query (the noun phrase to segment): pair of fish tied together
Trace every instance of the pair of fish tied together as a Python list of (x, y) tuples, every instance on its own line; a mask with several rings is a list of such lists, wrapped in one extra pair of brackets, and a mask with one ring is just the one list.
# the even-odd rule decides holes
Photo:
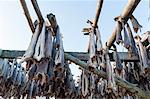
[[(51, 13), (49, 14), (48, 15), (42, 25), (37, 19), (34, 23), (35, 29), (35, 31), (32, 36), (31, 41), (28, 47), (28, 48), (22, 58), (22, 62), (26, 62), (26, 68), (28, 76), (29, 81), (31, 86), (30, 86), (32, 90), (28, 91), (30, 92), (30, 96), (33, 96), (33, 90), (37, 90), (37, 91), (38, 92), (34, 91), (34, 94), (42, 94), (44, 90), (43, 90), (39, 88), (45, 88), (49, 85), (49, 81), (54, 80), (56, 80), (56, 78), (64, 78), (60, 76), (62, 76), (64, 65), (64, 50), (63, 46), (62, 35), (60, 32), (59, 24), (58, 26), (57, 23), (55, 16)], [(37, 86), (41, 86), (37, 89), (36, 89), (35, 85)], [(42, 92), (40, 91), (42, 90)]]
[[(116, 64), (116, 70), (117, 74), (125, 80), (129, 81), (130, 83), (137, 84), (142, 88), (145, 90), (149, 90), (150, 89), (149, 85), (150, 87), (149, 81), (150, 77), (148, 76), (150, 73), (150, 65), (149, 50), (149, 46), (150, 42), (149, 41), (149, 36), (150, 38), (149, 32), (144, 33), (143, 36), (140, 37), (138, 33), (140, 29), (140, 33), (142, 27), (137, 20), (132, 14), (129, 19), (131, 22), (131, 24), (126, 23), (125, 22), (120, 16), (115, 18), (117, 31), (116, 34), (116, 44), (120, 44), (127, 49), (128, 54), (132, 59), (132, 53), (139, 56), (139, 58), (140, 62), (124, 62), (122, 63), (119, 58), (119, 56), (117, 53), (117, 52), (116, 48), (114, 48), (116, 59), (115, 59), (117, 63)], [(132, 24), (133, 30), (135, 33), (135, 37), (133, 36), (132, 29), (130, 28), (130, 24), (131, 26)], [(122, 34), (123, 31), (123, 36)], [(117, 61), (118, 60), (120, 61)]]
[(110, 62), (110, 59), (108, 53), (108, 49), (104, 49), (102, 44), (100, 32), (98, 28), (99, 27), (93, 27), (91, 28), (84, 28), (83, 32), (87, 32), (88, 30), (89, 38), (89, 43), (88, 47), (89, 59), (87, 62), (87, 66), (90, 71), (94, 71), (94, 69), (97, 69), (101, 71), (105, 71), (107, 74), (107, 79), (104, 79), (99, 77), (95, 74), (94, 73), (90, 73), (86, 70), (82, 69), (81, 81), (82, 95), (85, 97), (97, 98), (104, 97), (108, 96), (105, 94), (110, 93), (115, 90), (116, 90), (116, 85), (114, 79), (113, 67), (112, 66)]

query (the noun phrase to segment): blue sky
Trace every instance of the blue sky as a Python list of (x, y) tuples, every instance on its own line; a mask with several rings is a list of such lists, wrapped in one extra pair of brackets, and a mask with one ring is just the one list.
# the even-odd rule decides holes
[[(86, 22), (88, 19), (91, 20), (95, 17), (95, 12), (97, 0), (37, 0), (39, 4), (41, 10), (44, 17), (49, 13), (52, 13), (56, 15), (57, 21), (63, 34), (63, 38), (65, 51), (87, 51), (88, 40), (88, 36), (84, 36), (82, 32), (81, 32), (84, 27), (88, 27), (89, 26)], [(25, 17), (21, 6), (19, 0), (0, 0), (0, 48), (3, 49), (7, 49), (12, 50), (10, 49), (21, 50), (26, 50), (29, 44), (31, 37), (32, 34)], [(104, 44), (105, 43), (111, 34), (114, 28), (115, 24), (114, 17), (120, 15), (123, 9), (127, 2), (127, 0), (104, 0), (104, 4), (102, 10), (102, 11), (98, 25), (102, 36), (102, 40)], [(134, 15), (138, 20), (143, 27), (142, 32), (143, 33), (149, 30), (149, 26), (150, 26), (148, 21), (149, 13), (149, 0), (141, 0), (141, 1), (134, 13)], [(33, 20), (33, 21), (37, 18), (34, 11), (30, 1), (26, 0), (30, 11), (31, 16)]]

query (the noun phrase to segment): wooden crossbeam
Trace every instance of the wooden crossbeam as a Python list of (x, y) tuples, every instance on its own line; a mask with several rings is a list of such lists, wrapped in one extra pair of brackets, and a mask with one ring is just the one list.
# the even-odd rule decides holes
[[(0, 58), (21, 58), (25, 52), (26, 51), (14, 50), (1, 50), (0, 52), (1, 52), (0, 54)], [(128, 57), (130, 56), (127, 52), (120, 52), (118, 53), (121, 60), (124, 61), (139, 61), (138, 55), (132, 53), (132, 55), (130, 55), (133, 57)], [(85, 52), (64, 52), (71, 55), (83, 61), (88, 61), (89, 58), (89, 54)], [(112, 61), (114, 61), (115, 56), (116, 57), (114, 53), (109, 53), (110, 59)]]
[[(123, 10), (120, 16), (121, 16), (121, 19), (122, 17), (125, 21), (126, 23), (130, 17), (139, 3), (140, 3), (141, 0), (128, 0), (128, 3), (127, 4)], [(112, 33), (112, 34), (108, 40), (107, 43), (107, 47), (109, 47), (110, 48), (115, 41), (116, 34), (117, 30), (117, 27), (115, 27), (113, 32)]]
[[(121, 87), (125, 88), (129, 91), (136, 94), (140, 97), (142, 97), (142, 99), (149, 99), (150, 95), (150, 92), (147, 92), (141, 89), (135, 85), (128, 82), (119, 77), (115, 76), (114, 78), (117, 85), (121, 86)], [(66, 53), (65, 54), (65, 59), (67, 59), (73, 62), (78, 65), (84, 69), (94, 73), (103, 78), (107, 78), (107, 74), (106, 73), (95, 68), (94, 71), (92, 71), (88, 70), (87, 66), (87, 62), (86, 64), (85, 62), (80, 60), (77, 58), (76, 58), (73, 56)]]

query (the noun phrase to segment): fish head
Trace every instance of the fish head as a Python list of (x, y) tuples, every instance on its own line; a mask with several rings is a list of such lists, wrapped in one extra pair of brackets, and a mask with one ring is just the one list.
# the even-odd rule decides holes
[(54, 14), (50, 13), (51, 14), (47, 14), (47, 17), (50, 23), (52, 28), (55, 29), (57, 27), (57, 23), (56, 18)]

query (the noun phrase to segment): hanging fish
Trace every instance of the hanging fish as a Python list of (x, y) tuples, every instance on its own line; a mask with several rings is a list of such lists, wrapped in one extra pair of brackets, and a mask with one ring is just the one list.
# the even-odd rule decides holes
[(52, 75), (55, 64), (55, 61), (52, 60), (55, 60), (56, 52), (56, 47), (55, 49), (56, 45), (56, 36), (54, 36), (52, 40), (52, 52), (51, 59), (49, 65), (49, 71), (53, 71), (50, 73)]
[(32, 79), (34, 76), (36, 72), (37, 67), (36, 64), (32, 64), (28, 72), (29, 79)]
[(52, 33), (50, 28), (48, 26), (46, 29), (45, 38), (46, 42), (45, 40), (45, 50), (44, 48), (45, 52), (44, 50), (45, 54), (46, 59), (47, 58), (51, 58), (52, 56)]
[[(13, 83), (14, 85), (17, 86), (20, 81), (19, 81), (21, 79), (21, 77), (18, 78), (18, 74), (19, 76), (22, 76), (20, 75), (21, 72), (19, 71), (22, 70), (20, 68), (23, 68), (21, 67), (21, 63), (17, 64), (16, 70), (14, 75)], [(18, 82), (19, 81), (19, 82)]]
[(36, 69), (36, 73), (43, 73), (47, 74), (48, 65), (49, 61), (48, 60), (44, 60), (41, 62), (36, 63), (37, 68)]
[(33, 54), (34, 55), (36, 44), (38, 40), (40, 34), (40, 30), (39, 23), (38, 24), (33, 35), (32, 36), (31, 41), (28, 47), (28, 48), (22, 58), (22, 61), (26, 61), (32, 59)]
[(83, 70), (82, 75), (82, 82), (81, 82), (82, 84), (81, 88), (82, 86), (82, 90), (81, 91), (83, 96), (84, 96), (85, 98), (88, 93), (88, 78), (85, 72), (85, 70)]
[(36, 75), (34, 75), (38, 77), (36, 78), (38, 78), (40, 74), (41, 78), (42, 76), (40, 84), (42, 85), (46, 83), (47, 74), (48, 66), (49, 61), (47, 60), (45, 60), (41, 62), (36, 64), (37, 68), (36, 69)]
[(131, 47), (129, 48), (131, 48), (131, 52), (136, 53), (136, 55), (138, 51), (136, 45), (132, 32), (130, 27), (128, 23), (127, 24), (126, 26), (128, 31), (130, 41), (131, 45), (130, 43)]
[(41, 34), (40, 34), (36, 44), (35, 50), (35, 54), (34, 52), (33, 58), (36, 60), (38, 60), (38, 56), (40, 55), (40, 46), (41, 38)]
[(2, 70), (1, 76), (2, 76), (5, 81), (6, 79), (9, 71), (9, 67), (10, 67), (8, 59), (4, 59)]
[(122, 29), (122, 23), (118, 21), (116, 23), (117, 30), (116, 35), (116, 43), (118, 44), (122, 42), (123, 42), (121, 33)]
[(27, 78), (26, 73), (24, 68), (22, 66), (22, 70), (21, 83), (21, 93), (23, 93), (23, 89), (24, 90), (28, 79)]
[(106, 53), (105, 51), (106, 55), (105, 54), (106, 59), (106, 63), (107, 65), (106, 66), (106, 70), (108, 78), (107, 77), (108, 81), (108, 89), (112, 89), (116, 87), (114, 87), (115, 85), (115, 83), (113, 73), (113, 67), (111, 65), (108, 53), (108, 49), (106, 49)]
[(57, 27), (56, 40), (56, 47), (54, 48), (59, 48), (60, 47), (61, 39), (62, 39), (59, 26), (57, 26)]
[(116, 68), (119, 73), (120, 74), (123, 68), (122, 64), (117, 51), (117, 50), (116, 46), (114, 52), (115, 56)]
[(90, 82), (89, 80), (90, 84), (90, 91), (91, 95), (90, 98), (92, 99), (96, 90), (95, 91), (96, 86), (95, 82), (96, 78), (96, 74), (95, 76), (92, 72), (90, 76)]
[(12, 77), (13, 84), (15, 84), (17, 75), (18, 73), (18, 64), (17, 64), (13, 66), (15, 67), (14, 68), (13, 73), (11, 79)]
[(140, 49), (138, 47), (138, 43), (137, 46), (137, 50), (140, 62), (139, 61), (140, 71), (142, 75), (144, 69), (143, 68), (142, 55), (141, 57)]
[(63, 45), (62, 36), (59, 31), (59, 25), (57, 29), (56, 40), (56, 51), (55, 62), (56, 68), (58, 66), (62, 66), (63, 68), (64, 64), (64, 52)]
[(122, 77), (125, 81), (127, 77), (127, 67), (124, 61), (123, 62), (123, 66)]
[(124, 42), (123, 40), (124, 46), (125, 48), (129, 49), (131, 45), (130, 44), (130, 40), (125, 27), (123, 28), (124, 32)]
[(99, 66), (98, 69), (101, 70), (105, 68), (106, 68), (106, 63), (104, 57), (105, 57), (103, 53), (101, 54), (103, 55), (97, 55), (97, 66)]
[(46, 31), (46, 25), (44, 21), (41, 33), (41, 37), (40, 48), (40, 53), (38, 61), (39, 61), (43, 58), (45, 58), (45, 40), (46, 36), (45, 38), (46, 33), (45, 35)]
[(89, 43), (89, 52), (90, 58), (93, 62), (94, 60), (96, 55), (95, 54), (95, 45), (94, 32), (94, 27), (89, 35), (90, 36)]
[(31, 99), (32, 99), (33, 95), (33, 90), (35, 82), (35, 80), (32, 80), (30, 88), (28, 97), (26, 98)]
[(22, 65), (19, 69), (17, 77), (17, 81), (16, 79), (17, 82), (15, 83), (18, 83), (18, 86), (21, 86), (22, 78), (21, 80), (22, 76)]
[(140, 50), (142, 60), (144, 69), (145, 70), (150, 68), (150, 65), (148, 63), (148, 59), (146, 50), (145, 45), (144, 47), (140, 40), (138, 36), (139, 51)]
[(90, 76), (90, 91), (92, 92), (95, 88), (95, 76), (92, 72)]
[(134, 31), (137, 33), (139, 29), (143, 28), (142, 27), (134, 16), (132, 15), (130, 18)]
[(3, 61), (5, 60), (1, 59), (0, 60), (0, 73), (1, 75), (3, 65)]
[(104, 94), (104, 89), (105, 85), (103, 79), (101, 78), (100, 77), (97, 87), (99, 95), (100, 93), (103, 97), (105, 93)]
[(17, 63), (16, 59), (13, 59), (12, 65), (10, 65), (10, 71), (7, 78), (8, 79), (12, 77), (15, 67), (15, 66)]
[(33, 56), (34, 59), (38, 61), (39, 61), (43, 58), (45, 58), (45, 50), (44, 52), (45, 46), (45, 29), (46, 31), (45, 21), (43, 24), (42, 30), (38, 38), (37, 43), (35, 48), (35, 52)]
[(58, 27), (57, 22), (55, 15), (54, 16), (51, 12), (50, 14), (47, 14), (47, 17), (53, 30), (52, 35), (55, 36), (56, 36), (57, 32), (57, 25)]
[(97, 50), (98, 52), (102, 51), (102, 44), (100, 32), (98, 28), (96, 28), (96, 42)]
[(98, 66), (97, 61), (92, 61), (90, 58), (88, 62), (87, 63), (90, 71), (91, 70), (92, 70)]

